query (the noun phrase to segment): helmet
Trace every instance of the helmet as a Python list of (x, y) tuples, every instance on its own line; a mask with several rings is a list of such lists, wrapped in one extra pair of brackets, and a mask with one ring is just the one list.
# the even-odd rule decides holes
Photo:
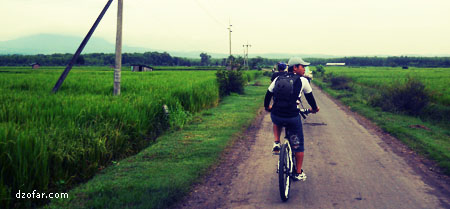
[(278, 67), (278, 71), (284, 71), (286, 68), (286, 64), (282, 62), (279, 62), (277, 66)]

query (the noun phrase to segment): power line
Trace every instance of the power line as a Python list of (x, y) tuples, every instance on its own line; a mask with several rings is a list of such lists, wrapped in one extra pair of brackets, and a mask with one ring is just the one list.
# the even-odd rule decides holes
[(220, 21), (213, 15), (197, 0), (195, 0), (195, 1), (200, 8), (215, 22), (221, 27), (223, 27), (225, 24)]

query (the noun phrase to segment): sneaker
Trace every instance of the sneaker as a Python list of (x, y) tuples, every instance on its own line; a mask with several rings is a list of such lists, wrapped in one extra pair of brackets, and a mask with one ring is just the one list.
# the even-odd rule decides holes
[(280, 143), (278, 142), (279, 143), (275, 142), (274, 141), (272, 152), (277, 153), (280, 151), (281, 147), (280, 148)]
[(303, 168), (301, 171), (302, 171), (299, 175), (298, 173), (294, 175), (294, 180), (301, 181), (305, 181), (307, 177), (304, 171), (303, 172)]

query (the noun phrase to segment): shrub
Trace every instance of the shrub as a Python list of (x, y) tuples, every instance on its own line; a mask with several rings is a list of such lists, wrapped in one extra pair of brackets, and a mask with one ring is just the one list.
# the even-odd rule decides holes
[(169, 111), (168, 116), (169, 114), (169, 120), (170, 128), (174, 130), (182, 129), (184, 126), (189, 120), (192, 114), (187, 111), (186, 112), (180, 102), (177, 101), (173, 106), (174, 107), (169, 107)]
[(327, 83), (330, 82), (331, 82), (331, 78), (335, 77), (334, 76), (334, 74), (332, 73), (328, 73), (324, 75), (323, 78), (323, 82)]
[(263, 76), (266, 76), (271, 77), (272, 73), (271, 71), (264, 71), (263, 74)]
[(242, 71), (232, 70), (228, 72), (229, 76), (228, 75), (229, 81), (229, 85), (228, 87), (230, 92), (233, 92), (241, 94), (244, 93), (244, 86), (246, 83), (245, 79), (244, 79)]
[(219, 92), (221, 97), (228, 95), (232, 92), (238, 93), (240, 94), (244, 93), (244, 86), (246, 83), (246, 79), (248, 79), (249, 78), (244, 78), (242, 71), (236, 70), (218, 70), (216, 73), (218, 84), (219, 82)]
[(316, 71), (313, 71), (313, 75), (316, 76), (324, 76), (325, 70), (325, 69), (323, 65), (317, 65), (316, 67)]
[(228, 88), (229, 84), (227, 83), (229, 82), (228, 75), (228, 71), (224, 70), (218, 70), (216, 73), (217, 81), (219, 85), (219, 93), (220, 97), (222, 97), (226, 95), (229, 95)]
[(450, 114), (450, 106), (447, 106), (439, 104), (434, 103), (430, 103), (423, 108), (420, 117), (423, 119), (430, 119), (431, 121), (435, 121), (443, 123), (448, 123), (450, 122), (450, 118), (448, 117)]
[(397, 112), (404, 112), (411, 115), (416, 115), (420, 114), (422, 110), (428, 103), (430, 98), (429, 94), (425, 89), (425, 85), (418, 80), (414, 78), (408, 77), (406, 82), (403, 85), (399, 82), (394, 83), (393, 85), (381, 91), (379, 95), (376, 95), (369, 100), (369, 102), (372, 106), (376, 106), (381, 107), (384, 111)]
[(335, 77), (331, 77), (330, 82), (331, 80), (331, 88), (338, 90), (351, 90), (351, 86), (350, 88), (349, 83), (351, 82), (351, 78), (343, 76), (337, 76)]

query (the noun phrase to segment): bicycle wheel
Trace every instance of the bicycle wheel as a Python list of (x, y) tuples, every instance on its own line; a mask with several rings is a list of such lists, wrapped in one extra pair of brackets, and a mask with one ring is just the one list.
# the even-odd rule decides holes
[(289, 149), (287, 145), (288, 144), (283, 144), (280, 151), (279, 164), (279, 173), (278, 171), (279, 179), (279, 186), (280, 196), (283, 202), (287, 201), (289, 197), (289, 193), (291, 180), (290, 175), (291, 162), (289, 158)]

